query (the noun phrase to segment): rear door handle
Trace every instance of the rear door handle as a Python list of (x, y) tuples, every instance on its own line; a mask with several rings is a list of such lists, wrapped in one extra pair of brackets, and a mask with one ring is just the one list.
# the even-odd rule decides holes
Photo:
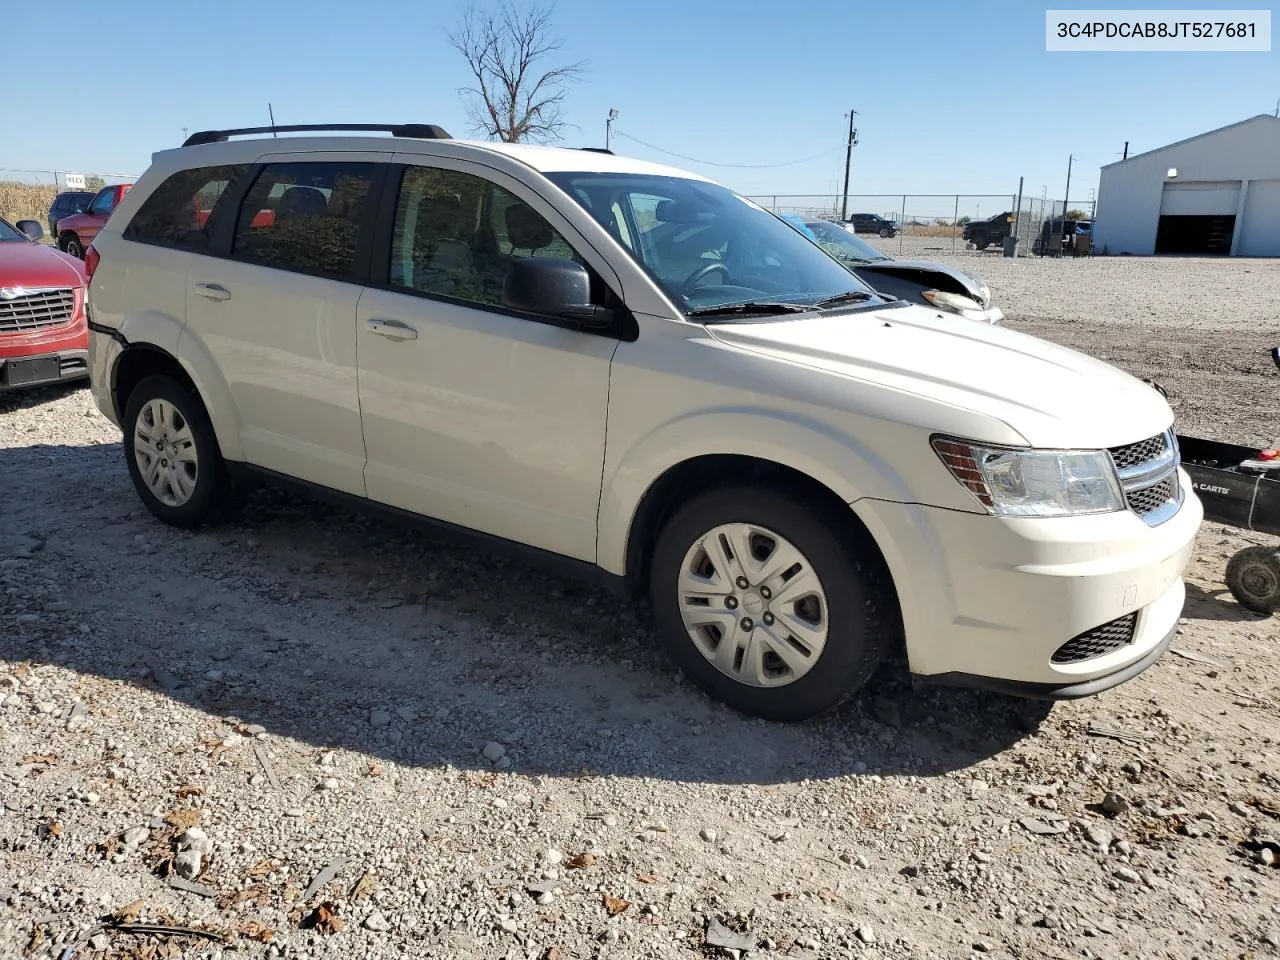
[(219, 284), (199, 282), (195, 284), (195, 290), (197, 294), (208, 299), (220, 301), (225, 301), (231, 299), (231, 292)]
[(376, 319), (368, 319), (367, 324), (367, 329), (374, 334), (397, 340), (412, 340), (418, 338), (418, 331), (411, 326), (398, 320)]

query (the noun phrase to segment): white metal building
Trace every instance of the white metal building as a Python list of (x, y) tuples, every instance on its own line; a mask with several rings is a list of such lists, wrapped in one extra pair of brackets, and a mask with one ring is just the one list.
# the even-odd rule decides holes
[(1093, 242), (1095, 253), (1146, 255), (1166, 253), (1280, 257), (1280, 118), (1262, 115), (1104, 166), (1101, 171)]

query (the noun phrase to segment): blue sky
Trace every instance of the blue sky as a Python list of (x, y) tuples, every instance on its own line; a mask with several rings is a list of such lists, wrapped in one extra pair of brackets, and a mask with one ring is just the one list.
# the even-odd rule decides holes
[[(1273, 109), (1280, 92), (1280, 53), (1045, 53), (1044, 5), (1018, 1), (865, 3), (849, 0), (792, 0), (781, 17), (764, 15), (765, 6), (725, 0), (648, 0), (642, 4), (558, 0), (554, 12), (566, 59), (590, 59), (590, 70), (566, 100), (569, 145), (601, 145), (608, 108), (621, 111), (614, 130), (690, 157), (723, 163), (775, 164), (825, 153), (812, 162), (766, 169), (729, 168), (671, 159), (632, 140), (615, 139), (614, 150), (694, 169), (750, 194), (832, 193), (843, 174), (844, 113), (856, 107), (860, 141), (854, 152), (852, 193), (1012, 193), (1025, 175), (1027, 195), (1061, 197), (1070, 152), (1078, 157), (1071, 197), (1087, 199), (1101, 164), (1118, 159), (1127, 139), (1132, 154)], [(457, 91), (470, 77), (444, 35), (460, 19), (464, 0), (368, 0), (360, 4), (327, 0), (231, 0), (216, 4), (186, 0), (114, 0), (108, 5), (83, 2), (78, 47), (64, 5), (0, 0), (6, 34), (39, 39), (30, 50), (32, 69), (11, 73), (0, 107), (0, 168), (51, 168), (138, 174), (152, 151), (179, 143), (184, 129), (266, 123), (269, 99), (279, 123), (318, 121), (438, 122), (456, 136), (470, 133)], [(1208, 7), (1164, 1), (1166, 7)]]

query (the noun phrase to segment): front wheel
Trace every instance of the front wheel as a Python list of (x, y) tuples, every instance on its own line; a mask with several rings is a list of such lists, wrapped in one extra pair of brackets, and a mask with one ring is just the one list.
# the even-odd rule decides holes
[(170, 377), (158, 375), (145, 378), (129, 393), (122, 425), (127, 466), (138, 494), (153, 516), (176, 527), (192, 528), (216, 518), (227, 502), (230, 484), (211, 423), (199, 397)]
[(1280, 608), (1280, 551), (1273, 547), (1252, 546), (1242, 549), (1232, 556), (1227, 567), (1225, 579), (1230, 592), (1242, 606), (1257, 613), (1271, 614)]
[(82, 260), (84, 259), (84, 248), (77, 234), (69, 232), (63, 234), (59, 239), (58, 246), (63, 252)]
[(892, 236), (891, 231), (887, 228), (881, 228), (879, 231), (879, 236), (882, 238), (888, 238)]
[(702, 690), (742, 712), (771, 720), (800, 720), (830, 709), (869, 681), (890, 643), (897, 610), (882, 562), (868, 535), (852, 536), (787, 494), (765, 488), (743, 487), (711, 492), (686, 503), (669, 519), (656, 544), (650, 575), (650, 595), (660, 639), (675, 662)]

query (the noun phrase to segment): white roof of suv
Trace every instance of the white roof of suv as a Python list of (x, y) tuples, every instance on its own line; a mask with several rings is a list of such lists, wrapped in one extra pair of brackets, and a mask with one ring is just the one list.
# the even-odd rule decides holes
[[(473, 156), (477, 151), (509, 157), (542, 173), (565, 172), (591, 172), (648, 175), (707, 181), (704, 177), (677, 168), (587, 148), (571, 148), (444, 137), (338, 135), (274, 138), (260, 128), (251, 128), (255, 136), (240, 140), (209, 140), (152, 154), (153, 163), (167, 163), (182, 157), (185, 163), (197, 150), (214, 162), (245, 158), (250, 153), (345, 151), (389, 152), (430, 156)], [(221, 133), (236, 135), (241, 131), (229, 130)], [(205, 134), (195, 134), (189, 140), (196, 140)]]

